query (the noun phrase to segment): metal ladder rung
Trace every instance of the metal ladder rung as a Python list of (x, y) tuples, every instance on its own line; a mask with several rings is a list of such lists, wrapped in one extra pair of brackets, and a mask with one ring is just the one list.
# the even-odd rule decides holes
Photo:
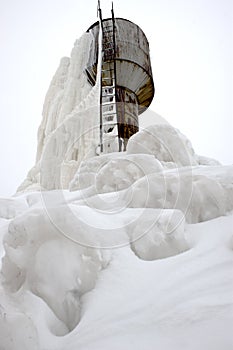
[(104, 112), (104, 107), (109, 107), (109, 105), (104, 105), (102, 104), (103, 113), (106, 114), (116, 114), (116, 109), (114, 108), (111, 110), (105, 110)]
[[(111, 83), (114, 79), (110, 77), (106, 78), (101, 78), (103, 79), (101, 80), (106, 82), (107, 81), (111, 81)], [(107, 86), (107, 85), (106, 84), (106, 86)]]
[(113, 25), (111, 24), (109, 25), (103, 26), (103, 29), (109, 28), (113, 28)]
[(117, 124), (117, 118), (116, 120), (115, 115), (113, 118), (108, 120), (104, 119), (103, 121), (103, 125), (106, 124)]
[(117, 113), (115, 112), (111, 112), (113, 113), (104, 113), (103, 116), (107, 117), (111, 116), (116, 117), (117, 115)]
[[(116, 125), (117, 123), (117, 121), (116, 114), (111, 114), (113, 115), (108, 115), (103, 118), (103, 123), (107, 123), (107, 124), (111, 122), (112, 124), (114, 121), (115, 120)], [(110, 118), (111, 117), (113, 118)]]
[(116, 95), (113, 93), (109, 94), (107, 94), (103, 96), (103, 98), (108, 97), (114, 97)]
[(113, 107), (117, 104), (114, 102), (106, 103), (104, 102), (101, 104), (104, 108), (104, 106), (108, 107), (106, 106), (110, 107), (108, 106), (113, 106)]
[(110, 125), (114, 127), (117, 126), (117, 122), (113, 120), (112, 121), (106, 122), (103, 123), (103, 126), (109, 126)]
[(102, 69), (102, 72), (106, 72), (113, 71), (115, 70), (112, 68), (108, 69)]
[(107, 81), (109, 80), (114, 81), (114, 79), (115, 78), (111, 77), (102, 76), (102, 80)]
[(116, 109), (117, 108), (113, 108), (112, 110), (105, 110), (106, 107), (110, 107), (108, 106), (103, 106), (102, 104), (103, 115), (104, 115), (108, 116), (113, 114), (116, 115), (117, 114)]
[(116, 115), (116, 112), (114, 111), (103, 111), (103, 117), (105, 116), (114, 115), (112, 114)]
[[(112, 92), (108, 93), (104, 94), (106, 93), (103, 94), (104, 98), (106, 96), (114, 96), (115, 94), (115, 92), (110, 93)], [(111, 88), (112, 87), (113, 89), (114, 86), (107, 85), (103, 85), (103, 86), (102, 92), (106, 92), (104, 90), (104, 88)], [(102, 82), (106, 84), (107, 81), (104, 81), (106, 82)]]
[(114, 47), (108, 43), (107, 44), (103, 44), (103, 50), (104, 50), (108, 48), (112, 49), (113, 51)]
[[(109, 118), (111, 115), (113, 117), (112, 120), (118, 115), (116, 114), (118, 113), (114, 112), (109, 114), (106, 114), (102, 115), (106, 118)], [(117, 119), (116, 118), (116, 120), (117, 120)]]
[(111, 102), (102, 102), (102, 106), (104, 106), (107, 105), (105, 106), (112, 104), (116, 104), (115, 100), (114, 102), (110, 101)]
[[(113, 96), (114, 98), (115, 94), (114, 92), (110, 93), (103, 94), (103, 97), (112, 97)], [(102, 91), (103, 93), (104, 91), (104, 86)]]
[(101, 104), (103, 105), (101, 106), (109, 105), (113, 105), (113, 106), (117, 104), (114, 102), (105, 102)]
[(114, 101), (109, 101), (105, 102), (102, 102), (102, 106), (103, 105), (116, 104), (116, 102)]
[[(112, 110), (106, 110), (105, 112), (109, 113), (107, 112), (109, 112), (115, 111), (115, 107), (114, 109), (115, 106), (116, 108), (115, 103), (112, 103), (108, 104), (102, 103), (103, 110), (105, 106), (107, 108), (108, 106), (108, 108), (112, 106), (113, 106)], [(116, 112), (112, 112), (114, 113)]]
[(104, 121), (103, 126), (113, 126), (113, 127), (117, 126), (117, 122), (113, 120), (111, 121), (105, 122)]

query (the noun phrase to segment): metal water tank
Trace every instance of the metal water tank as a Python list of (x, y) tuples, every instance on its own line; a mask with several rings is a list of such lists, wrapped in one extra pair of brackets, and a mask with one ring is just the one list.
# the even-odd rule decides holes
[[(112, 18), (101, 20), (93, 24), (87, 31), (93, 35), (93, 46), (90, 53), (86, 71), (89, 82), (94, 85), (96, 81), (98, 57), (99, 50), (98, 45), (100, 24), (102, 27), (103, 35), (102, 44), (103, 48), (102, 53), (102, 71), (101, 75), (102, 93), (103, 116), (101, 118), (101, 145), (105, 136), (109, 139), (108, 134), (113, 132), (117, 127), (115, 134), (119, 141), (119, 151), (125, 151), (128, 139), (139, 130), (138, 115), (147, 109), (152, 101), (154, 94), (154, 86), (149, 51), (149, 43), (144, 33), (138, 25), (128, 20), (121, 18), (114, 18), (114, 14)], [(117, 104), (115, 113), (113, 106), (108, 105), (112, 99)], [(109, 150), (105, 147), (105, 152), (111, 152), (109, 143)], [(112, 108), (112, 114), (107, 110)]]
[[(143, 112), (151, 103), (154, 95), (154, 86), (149, 51), (149, 43), (144, 33), (140, 27), (134, 23), (126, 19), (120, 18), (115, 18), (115, 32), (116, 54), (115, 58), (116, 62), (116, 80), (118, 86), (127, 88), (135, 93), (137, 97), (139, 108), (139, 114)], [(98, 45), (99, 21), (91, 26), (87, 31), (92, 33), (95, 38), (95, 54), (90, 57), (91, 60), (88, 63), (88, 72), (92, 77), (95, 82), (98, 56)], [(104, 27), (111, 26), (112, 18), (103, 20)], [(103, 60), (108, 60), (105, 56)]]

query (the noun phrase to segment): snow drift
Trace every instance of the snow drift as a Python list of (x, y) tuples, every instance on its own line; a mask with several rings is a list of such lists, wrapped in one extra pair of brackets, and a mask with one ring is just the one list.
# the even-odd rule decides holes
[[(1, 316), (0, 321), (1, 349), (13, 350), (24, 349), (110, 349), (150, 349), (156, 347), (179, 349), (184, 342), (187, 349), (193, 350), (197, 348), (231, 349), (232, 339), (231, 324), (233, 320), (232, 276), (233, 262), (232, 200), (233, 186), (233, 166), (176, 165), (165, 157), (159, 160), (152, 154), (134, 153), (131, 143), (131, 153), (109, 154), (84, 160), (70, 183), (72, 191), (62, 190), (35, 192), (27, 192), (10, 199), (2, 199), (0, 237), (3, 243), (1, 251), (2, 258), (0, 294), (1, 298)], [(140, 132), (135, 137), (144, 139)], [(152, 134), (156, 127), (147, 130)]]

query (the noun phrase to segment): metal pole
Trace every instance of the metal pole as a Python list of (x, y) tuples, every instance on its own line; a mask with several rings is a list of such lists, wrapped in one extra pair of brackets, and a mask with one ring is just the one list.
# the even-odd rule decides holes
[(113, 1), (112, 3), (112, 7), (111, 11), (112, 15), (113, 36), (113, 49), (114, 55), (113, 59), (114, 63), (114, 68), (115, 86), (115, 101), (116, 105), (117, 121), (118, 135), (118, 139), (119, 151), (121, 151), (122, 145), (122, 143), (120, 139), (120, 133), (119, 118), (118, 113), (119, 115), (118, 108), (117, 90), (117, 77), (116, 60), (116, 45), (115, 28), (115, 21), (114, 10)]
[[(102, 66), (101, 68), (101, 72), (100, 91), (100, 102), (99, 106), (100, 120), (100, 153), (104, 152), (103, 151), (103, 124), (102, 107)], [(102, 36), (103, 34), (103, 26), (102, 15), (102, 11), (100, 5), (100, 0), (98, 0), (98, 13), (99, 21), (102, 31)], [(99, 57), (99, 59), (100, 59), (102, 60), (103, 59)], [(100, 50), (99, 51), (100, 53)], [(102, 53), (102, 50), (101, 51)]]

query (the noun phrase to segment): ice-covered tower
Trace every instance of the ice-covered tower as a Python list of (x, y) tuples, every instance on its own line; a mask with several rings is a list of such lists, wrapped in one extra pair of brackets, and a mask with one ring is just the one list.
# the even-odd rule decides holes
[(94, 54), (90, 55), (86, 70), (87, 78), (90, 84), (94, 86), (97, 78), (97, 69), (99, 46), (99, 31), (102, 30), (102, 63), (101, 78), (100, 101), (100, 142), (99, 153), (106, 153), (114, 151), (125, 151), (128, 139), (138, 131), (138, 116), (151, 104), (154, 94), (154, 87), (149, 52), (149, 43), (144, 33), (139, 26), (128, 20), (114, 17), (114, 11), (112, 6), (112, 18), (102, 19), (102, 12), (99, 4), (99, 21), (93, 24), (86, 32), (93, 34), (95, 46), (94, 49)]
[(18, 191), (25, 191), (41, 189), (51, 190), (61, 188), (68, 188), (70, 183), (83, 160), (93, 157), (97, 154), (124, 151), (129, 138), (138, 131), (138, 117), (151, 103), (154, 93), (154, 88), (149, 53), (149, 44), (143, 31), (135, 24), (125, 19), (115, 18), (113, 8), (111, 18), (102, 19), (102, 13), (99, 5), (99, 21), (95, 23), (76, 41), (70, 57), (63, 58), (52, 80), (45, 98), (42, 121), (38, 131), (38, 142), (36, 164), (29, 172), (23, 184), (19, 187)]

